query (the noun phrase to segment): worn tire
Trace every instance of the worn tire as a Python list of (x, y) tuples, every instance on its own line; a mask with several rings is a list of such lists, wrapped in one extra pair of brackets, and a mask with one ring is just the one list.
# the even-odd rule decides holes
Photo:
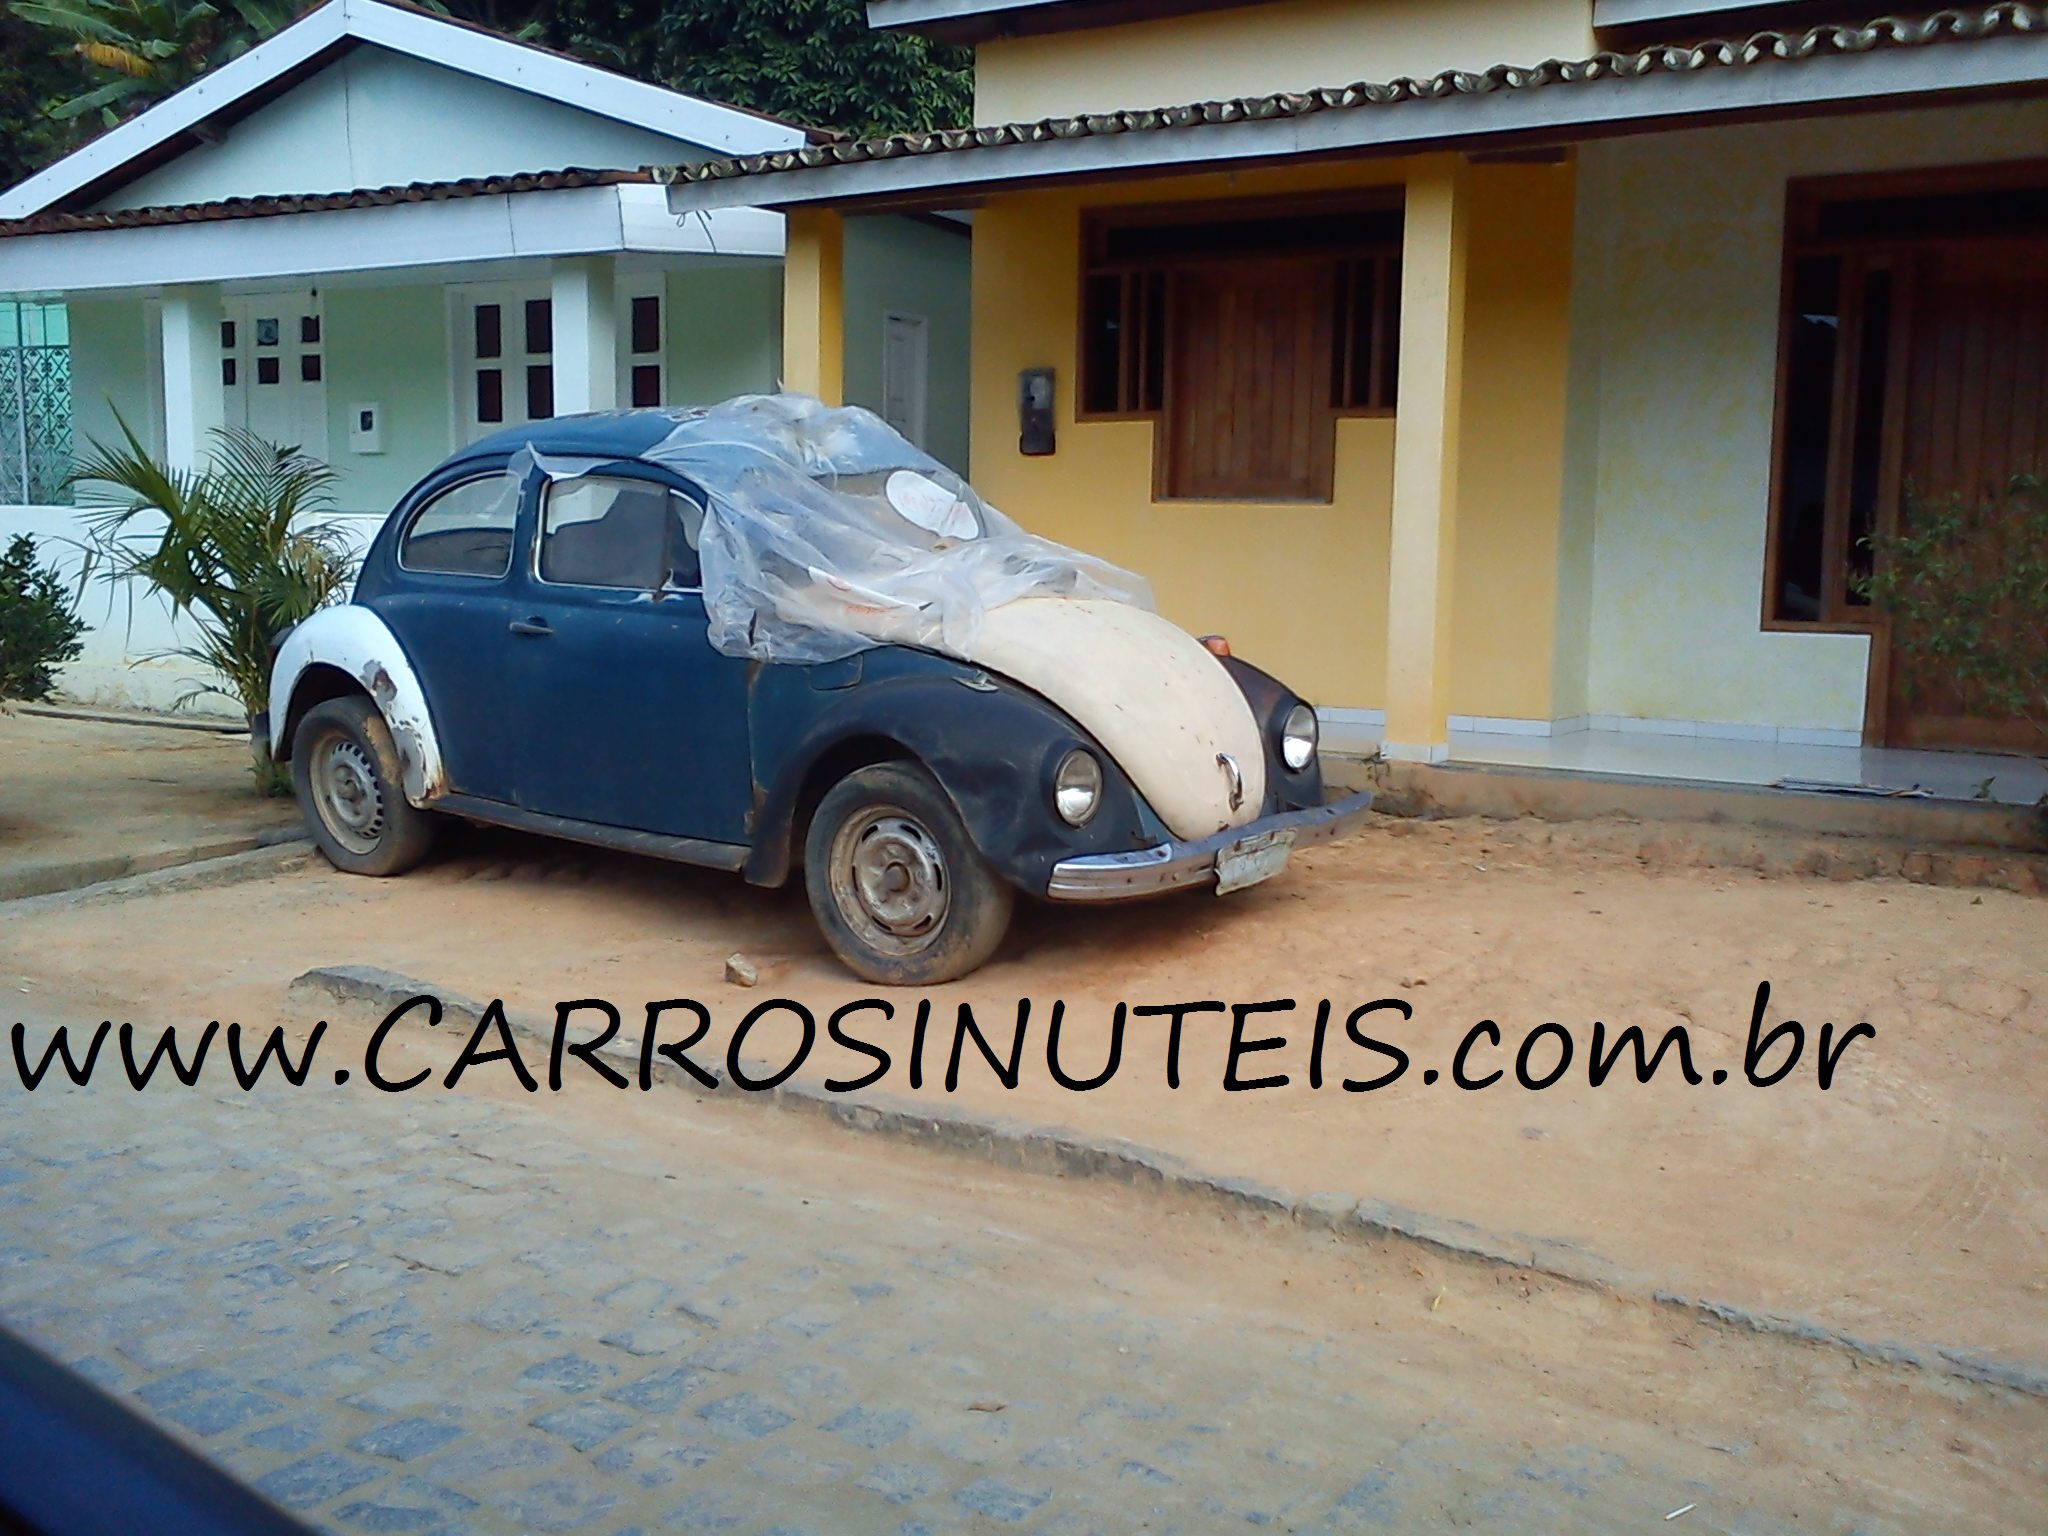
[(948, 981), (974, 971), (994, 953), (1008, 929), (1015, 892), (984, 862), (952, 802), (928, 772), (916, 764), (891, 762), (856, 770), (824, 795), (810, 823), (805, 846), (805, 885), (814, 914), (829, 945), (847, 967), (866, 980), (893, 986), (922, 986)]
[(318, 848), (335, 867), (349, 873), (378, 877), (398, 875), (418, 865), (429, 853), (437, 827), (433, 814), (412, 807), (404, 797), (399, 756), (385, 721), (369, 699), (355, 695), (326, 701), (309, 710), (297, 727), (292, 740), (292, 782), (301, 813)]

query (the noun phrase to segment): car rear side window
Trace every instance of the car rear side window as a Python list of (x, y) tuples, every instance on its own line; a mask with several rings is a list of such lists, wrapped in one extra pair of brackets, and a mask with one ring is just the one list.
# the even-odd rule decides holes
[(700, 577), (696, 548), (703, 512), (693, 500), (666, 487), (646, 481), (587, 476), (550, 485), (546, 498), (539, 558), (539, 577), (549, 583), (643, 591), (697, 587)]
[(501, 578), (510, 570), (520, 487), (520, 481), (507, 473), (462, 482), (436, 497), (414, 516), (399, 547), (399, 564), (411, 572)]

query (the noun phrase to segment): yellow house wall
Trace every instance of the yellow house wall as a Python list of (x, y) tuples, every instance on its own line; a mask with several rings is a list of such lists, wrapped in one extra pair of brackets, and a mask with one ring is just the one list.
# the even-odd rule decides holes
[(2032, 101), (1683, 133), (1585, 146), (1580, 155), (1580, 227), (1567, 510), (1562, 656), (1583, 656), (1586, 713), (1857, 732), (1863, 720), (1868, 643), (1862, 636), (1761, 631), (1760, 620), (1769, 500), (1786, 182), (1795, 177), (2037, 157), (2048, 142), (2048, 104)]
[(1034, 120), (1049, 116), (1109, 111), (1432, 75), (1448, 69), (1482, 70), (1500, 63), (1533, 64), (1553, 57), (1580, 58), (1594, 52), (1590, 0), (1283, 0), (1175, 19), (987, 42), (976, 49), (976, 121), (986, 123)]
[[(1083, 206), (1268, 194), (1399, 179), (1398, 166), (1333, 171), (1203, 177), (1027, 194), (992, 201), (977, 214), (974, 239), (973, 461), (978, 489), (1033, 530), (1134, 568), (1151, 579), (1163, 613), (1196, 633), (1224, 632), (1241, 655), (1274, 671), (1321, 704), (1355, 707), (1379, 706), (1385, 669), (1387, 544), (1394, 426), (1388, 418), (1339, 421), (1332, 504), (1153, 501), (1153, 425), (1139, 421), (1075, 423), (1081, 220)], [(1041, 365), (1057, 370), (1057, 453), (1034, 459), (1018, 452), (1017, 392), (1019, 371)]]
[[(1402, 181), (1404, 165), (1384, 162), (1053, 190), (993, 200), (978, 213), (974, 241), (973, 459), (977, 486), (1028, 527), (1134, 568), (1152, 579), (1163, 612), (1195, 633), (1224, 632), (1238, 651), (1328, 707), (1384, 708), (1394, 421), (1340, 418), (1331, 504), (1157, 501), (1153, 497), (1154, 426), (1147, 422), (1075, 422), (1081, 220), (1086, 206), (1247, 197)], [(1455, 713), (1545, 718), (1550, 714), (1571, 255), (1572, 177), (1569, 167), (1478, 167), (1466, 181), (1472, 197), (1457, 537), (1453, 582), (1450, 706)], [(1057, 370), (1057, 453), (1029, 458), (1018, 452), (1017, 379), (1021, 370), (1045, 365)]]
[(1553, 662), (1559, 607), (1557, 591), (1571, 321), (1575, 175), (1572, 166), (1472, 166), (1465, 181), (1471, 204), (1466, 246), (1467, 281), (1455, 564), (1451, 602), (1450, 711), (1459, 715), (1549, 720), (1555, 712)]

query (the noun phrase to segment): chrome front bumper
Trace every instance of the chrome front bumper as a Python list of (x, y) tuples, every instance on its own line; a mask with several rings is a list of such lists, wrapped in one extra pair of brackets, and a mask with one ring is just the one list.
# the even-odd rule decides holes
[(1045, 895), (1048, 900), (1072, 902), (1109, 902), (1144, 897), (1184, 887), (1214, 883), (1218, 854), (1249, 839), (1278, 832), (1292, 832), (1294, 849), (1337, 839), (1354, 829), (1370, 810), (1373, 794), (1367, 790), (1316, 808), (1272, 815), (1194, 842), (1171, 842), (1123, 853), (1080, 856), (1055, 864)]

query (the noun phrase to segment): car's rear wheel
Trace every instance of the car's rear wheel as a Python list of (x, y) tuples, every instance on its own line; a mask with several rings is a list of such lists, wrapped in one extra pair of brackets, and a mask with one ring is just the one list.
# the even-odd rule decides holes
[(300, 809), (318, 847), (331, 863), (346, 872), (379, 877), (401, 874), (417, 865), (430, 852), (435, 830), (433, 815), (410, 806), (404, 796), (398, 754), (385, 721), (369, 700), (357, 696), (327, 700), (308, 711), (293, 736), (292, 779)]
[(929, 774), (915, 764), (885, 763), (857, 770), (827, 792), (814, 814), (805, 846), (805, 880), (810, 902), (828, 944), (849, 968), (867, 980), (889, 985), (929, 985), (957, 978), (978, 968), (996, 950), (1009, 926), (1015, 895), (981, 857), (952, 803)]

